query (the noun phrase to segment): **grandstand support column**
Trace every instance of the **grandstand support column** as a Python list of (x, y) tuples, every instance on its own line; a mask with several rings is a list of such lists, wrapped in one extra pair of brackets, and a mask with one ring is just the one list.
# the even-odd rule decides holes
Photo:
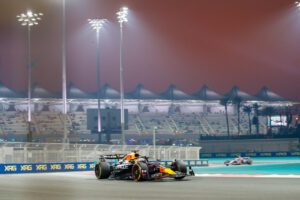
[(102, 134), (99, 132), (97, 132), (98, 136), (98, 144), (101, 144), (102, 142)]
[(28, 131), (27, 138), (27, 142), (32, 142), (32, 135), (31, 126), (31, 122), (28, 121)]
[(63, 124), (64, 128), (63, 126), (64, 130), (64, 135), (63, 142), (65, 143), (69, 143), (68, 135), (67, 124), (67, 113), (63, 113)]
[(157, 157), (156, 154), (156, 131), (157, 127), (155, 125), (153, 128), (153, 149), (154, 159), (155, 161)]
[(127, 21), (128, 8), (124, 7), (123, 7), (116, 13), (117, 15), (118, 21), (120, 24), (120, 95), (121, 113), (121, 130), (122, 140), (122, 144), (125, 145), (125, 134), (124, 130), (125, 128), (124, 121), (125, 123), (124, 116), (124, 94), (123, 75), (123, 66), (122, 59), (123, 41), (123, 22), (127, 22), (128, 20)]
[[(111, 140), (111, 134), (108, 130), (105, 135), (107, 144), (109, 144), (109, 143)], [(100, 135), (102, 134), (100, 133), (99, 133)]]

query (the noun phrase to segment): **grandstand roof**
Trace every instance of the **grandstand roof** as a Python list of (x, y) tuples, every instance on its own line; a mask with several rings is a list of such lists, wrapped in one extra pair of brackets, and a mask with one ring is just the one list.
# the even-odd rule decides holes
[(89, 93), (85, 92), (82, 90), (78, 88), (72, 83), (71, 82), (67, 88), (67, 98), (70, 99), (94, 99), (96, 98), (94, 94), (93, 93)]
[(277, 94), (269, 90), (268, 88), (264, 86), (255, 96), (261, 100), (266, 101), (290, 101), (290, 100), (280, 96)]
[(214, 91), (210, 89), (205, 85), (204, 84), (200, 91), (199, 91), (192, 95), (196, 97), (200, 100), (206, 101), (213, 100), (221, 100), (224, 96), (220, 94), (219, 94)]
[(24, 92), (16, 92), (11, 89), (7, 88), (0, 80), (0, 98), (25, 98), (26, 96)]
[(183, 92), (183, 91), (180, 90), (176, 88), (176, 86), (172, 84), (166, 91), (161, 94), (162, 97), (169, 100), (191, 100), (196, 99), (193, 96)]
[(139, 99), (163, 99), (163, 97), (145, 88), (144, 87), (142, 84), (138, 84), (138, 86), (131, 92), (127, 94), (131, 97), (128, 98)]
[(229, 92), (225, 94), (225, 96), (232, 100), (236, 97), (240, 97), (242, 100), (243, 101), (255, 101), (259, 100), (258, 98), (249, 94), (245, 92), (240, 90), (237, 86), (234, 86)]
[(120, 92), (115, 89), (112, 88), (109, 84), (105, 83), (101, 91), (101, 98), (106, 99), (120, 99)]
[[(177, 89), (175, 85), (171, 85), (166, 91), (160, 94), (155, 93), (147, 89), (140, 83), (134, 90), (128, 93), (125, 93), (125, 99), (164, 100), (193, 100), (212, 101), (219, 100), (224, 96), (210, 89), (205, 85), (199, 91), (192, 95), (186, 93), (178, 89)], [(234, 86), (225, 96), (229, 97), (231, 100), (237, 96), (241, 97), (242, 101), (266, 101), (271, 102), (281, 101), (292, 102), (291, 100), (284, 98), (264, 87), (254, 96), (250, 95), (245, 92), (240, 90), (238, 87)], [(78, 88), (72, 83), (70, 83), (67, 89), (67, 99), (97, 99), (97, 92), (91, 93), (86, 92)], [(35, 83), (32, 89), (32, 98), (61, 98), (61, 92), (51, 92), (46, 89)], [(17, 92), (7, 87), (0, 81), (0, 98), (27, 98), (27, 92)], [(101, 90), (100, 98), (105, 99), (120, 99), (120, 92), (112, 87), (106, 83)]]
[(57, 93), (51, 92), (42, 87), (37, 83), (35, 83), (32, 88), (32, 98), (61, 98), (61, 93)]

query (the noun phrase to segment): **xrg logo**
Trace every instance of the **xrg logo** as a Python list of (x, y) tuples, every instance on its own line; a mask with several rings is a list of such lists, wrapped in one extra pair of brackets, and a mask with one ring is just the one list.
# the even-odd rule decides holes
[(6, 165), (4, 171), (17, 171), (17, 166), (15, 165), (8, 165), (7, 167)]

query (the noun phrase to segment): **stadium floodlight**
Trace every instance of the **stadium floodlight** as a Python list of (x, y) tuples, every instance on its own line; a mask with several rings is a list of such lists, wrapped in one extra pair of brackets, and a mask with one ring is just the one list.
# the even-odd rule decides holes
[(296, 7), (300, 10), (300, 2), (298, 1), (295, 2)]
[(126, 7), (124, 7), (120, 9), (117, 13), (117, 17), (119, 21), (120, 25), (121, 24), (124, 22), (128, 22), (127, 16), (128, 14), (128, 8)]
[(42, 16), (44, 15), (41, 13), (33, 13), (32, 11), (28, 10), (27, 13), (21, 13), (21, 14), (16, 16), (18, 20), (21, 24), (23, 26), (28, 26), (30, 30), (30, 26), (38, 25), (38, 21), (42, 20), (41, 19), (41, 15)]
[(89, 24), (90, 22), (91, 27), (97, 31), (99, 31), (107, 21), (107, 19), (102, 19), (97, 18), (93, 19), (88, 19)]
[(18, 21), (20, 22), (22, 26), (27, 26), (27, 50), (28, 62), (27, 66), (28, 78), (28, 120), (27, 118), (28, 124), (28, 140), (30, 140), (32, 139), (31, 134), (31, 70), (32, 66), (31, 59), (31, 36), (30, 34), (31, 30), (31, 26), (35, 26), (38, 25), (38, 21), (41, 21), (41, 17), (44, 15), (41, 13), (34, 13), (30, 10), (29, 10), (25, 13), (21, 13), (21, 14), (16, 16)]
[(97, 109), (98, 115), (98, 134), (100, 134), (101, 130), (101, 123), (100, 106), (100, 48), (99, 44), (100, 30), (107, 21), (106, 19), (100, 19), (97, 18), (93, 19), (88, 19), (88, 21), (91, 26), (95, 31), (96, 29), (97, 47), (97, 95), (98, 105)]
[(121, 111), (121, 128), (122, 140), (122, 144), (125, 145), (125, 141), (124, 124), (124, 95), (123, 76), (123, 71), (122, 58), (123, 40), (123, 22), (128, 22), (127, 17), (128, 13), (128, 9), (127, 7), (123, 7), (116, 13), (117, 15), (118, 21), (120, 24), (120, 93)]

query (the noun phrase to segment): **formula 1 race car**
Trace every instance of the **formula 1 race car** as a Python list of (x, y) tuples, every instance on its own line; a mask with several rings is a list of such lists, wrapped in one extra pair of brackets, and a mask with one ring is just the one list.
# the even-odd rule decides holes
[[(130, 154), (122, 155), (117, 154), (115, 155), (110, 155), (100, 156), (99, 162), (95, 166), (95, 174), (98, 179), (130, 179), (136, 181), (151, 180), (168, 177), (178, 179), (182, 179), (189, 174), (187, 174), (187, 168), (184, 162), (179, 160), (175, 160), (170, 166), (163, 166), (156, 162), (150, 162), (146, 156), (141, 156), (135, 152)], [(117, 159), (118, 161), (114, 164), (110, 165), (105, 159)], [(190, 167), (190, 175), (194, 174)]]
[(229, 161), (231, 160), (227, 160), (223, 163), (227, 166), (232, 165), (247, 165), (245, 164), (251, 165), (253, 161), (252, 161), (250, 157), (239, 157), (235, 158), (236, 159)]

